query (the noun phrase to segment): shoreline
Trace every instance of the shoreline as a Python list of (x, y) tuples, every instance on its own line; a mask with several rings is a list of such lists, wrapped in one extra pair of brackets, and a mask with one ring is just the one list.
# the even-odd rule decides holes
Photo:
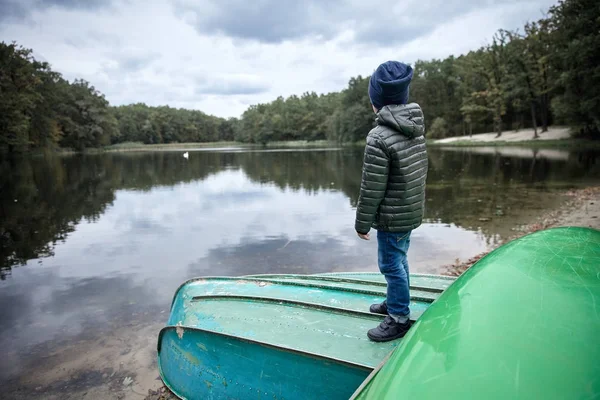
[(514, 234), (499, 243), (488, 251), (479, 254), (465, 261), (458, 260), (453, 264), (442, 265), (442, 275), (459, 276), (472, 266), (483, 257), (502, 245), (518, 238), (537, 231), (557, 227), (573, 226), (594, 228), (600, 231), (600, 187), (596, 186), (582, 189), (571, 190), (564, 193), (568, 198), (559, 206), (555, 209), (544, 213), (533, 223), (513, 228)]
[(435, 141), (440, 144), (449, 144), (457, 142), (464, 141), (483, 143), (504, 142), (518, 142), (533, 141), (548, 140), (557, 141), (570, 139), (573, 137), (570, 127), (558, 126), (549, 126), (546, 132), (542, 132), (539, 128), (536, 135), (533, 129), (503, 130), (500, 136), (495, 132), (488, 132), (475, 134), (442, 138)]
[[(533, 140), (533, 131), (529, 129), (518, 131), (505, 131), (501, 137), (496, 138), (494, 133), (475, 134), (471, 136), (454, 136), (441, 139), (431, 139), (426, 134), (427, 146), (433, 148), (445, 148), (449, 149), (486, 147), (490, 148), (501, 147), (519, 147), (531, 149), (557, 149), (572, 150), (587, 149), (596, 150), (600, 149), (600, 140), (570, 137), (569, 128), (559, 127), (550, 127), (548, 132), (540, 133), (538, 138)], [(364, 146), (364, 141), (342, 143), (328, 140), (319, 140), (313, 141), (301, 140), (267, 142), (266, 144), (230, 141), (147, 144), (136, 142), (127, 142), (96, 148), (88, 148), (81, 150), (66, 148), (36, 149), (29, 153), (35, 155), (50, 151), (60, 155), (141, 152), (185, 151), (224, 149), (246, 150), (259, 149), (272, 149), (276, 148), (285, 149), (312, 149), (321, 147), (330, 148), (352, 148)]]
[[(81, 152), (90, 154), (103, 153), (136, 152), (184, 151), (223, 149), (245, 150), (258, 149), (287, 148), (305, 148), (312, 149), (318, 147), (331, 147), (336, 146), (336, 143), (325, 140), (310, 141), (302, 140), (294, 140), (292, 141), (280, 141), (270, 142), (265, 145), (258, 143), (249, 143), (232, 141), (212, 142), (154, 144), (132, 143), (125, 143), (107, 146), (102, 148), (92, 149), (87, 149)], [(65, 153), (79, 153), (76, 151), (64, 149), (59, 151)]]
[(553, 148), (576, 149), (589, 148), (596, 149), (600, 149), (600, 141), (591, 139), (579, 138), (573, 136), (570, 128), (562, 126), (550, 126), (546, 132), (542, 132), (538, 128), (538, 137), (534, 138), (534, 129), (521, 129), (517, 131), (504, 131), (499, 138), (495, 132), (491, 132), (469, 135), (455, 136), (438, 139), (428, 139), (428, 145), (434, 147), (483, 147), (512, 146), (536, 148)]
[[(85, 154), (137, 152), (184, 151), (223, 149), (238, 149), (242, 150), (265, 149), (311, 149), (323, 147), (328, 148), (362, 148), (366, 144), (362, 141), (358, 142), (342, 143), (327, 140), (311, 141), (297, 140), (293, 141), (284, 141), (270, 142), (265, 145), (239, 142), (180, 143), (162, 144), (144, 144), (114, 145), (98, 149), (88, 149), (81, 152), (69, 150), (59, 150), (59, 153), (68, 154), (81, 153)], [(441, 142), (435, 139), (427, 139), (427, 146), (433, 148), (489, 148), (504, 147), (536, 149), (576, 150), (581, 149), (600, 149), (600, 140), (573, 138), (547, 139), (543, 138), (515, 141), (501, 139), (490, 141), (471, 140), (467, 137), (453, 137), (451, 142)]]
[(434, 139), (429, 140), (426, 144), (430, 147), (449, 149), (450, 148), (466, 148), (489, 147), (494, 147), (533, 148), (574, 150), (581, 149), (600, 149), (600, 141), (588, 139), (579, 139), (575, 138), (554, 140), (541, 139), (518, 141), (509, 141), (499, 140), (490, 142), (476, 141), (466, 139), (446, 143), (440, 143)]

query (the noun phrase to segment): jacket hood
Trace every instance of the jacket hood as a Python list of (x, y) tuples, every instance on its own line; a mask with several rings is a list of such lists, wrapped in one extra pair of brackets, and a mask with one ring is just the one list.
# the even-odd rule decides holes
[(399, 105), (389, 105), (385, 106), (378, 112), (376, 121), (378, 125), (386, 126), (396, 131), (409, 138), (415, 138), (424, 135), (425, 130), (423, 113), (419, 105), (415, 103), (409, 103), (411, 104)]

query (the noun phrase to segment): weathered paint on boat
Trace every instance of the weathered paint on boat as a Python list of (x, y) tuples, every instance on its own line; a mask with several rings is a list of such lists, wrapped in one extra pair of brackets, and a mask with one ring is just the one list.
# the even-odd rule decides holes
[[(380, 274), (369, 273), (314, 275), (265, 275), (234, 278), (220, 277), (208, 277), (191, 280), (182, 285), (175, 294), (168, 323), (159, 336), (158, 358), (160, 373), (166, 385), (182, 399), (263, 399), (267, 398), (299, 399), (312, 398), (347, 399), (360, 384), (400, 342), (376, 343), (367, 340), (366, 331), (379, 323), (384, 317), (368, 312), (369, 305), (385, 299), (386, 285)], [(412, 318), (417, 319), (453, 280), (453, 278), (411, 274)]]
[(557, 228), (531, 234), (509, 243), (490, 253), (454, 282), (420, 318), (387, 362), (360, 387), (353, 398), (362, 400), (409, 399), (600, 399), (600, 231), (582, 228)]
[(249, 340), (238, 337), (194, 329), (170, 327), (161, 331), (159, 355), (159, 368), (165, 384), (180, 397), (186, 399), (274, 399), (299, 400), (309, 398), (334, 398), (347, 399), (368, 374), (369, 370), (355, 365), (302, 353), (292, 350)]

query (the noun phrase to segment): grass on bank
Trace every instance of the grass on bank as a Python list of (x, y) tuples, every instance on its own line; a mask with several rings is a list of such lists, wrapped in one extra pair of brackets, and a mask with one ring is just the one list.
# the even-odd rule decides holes
[[(185, 150), (219, 148), (238, 148), (257, 149), (266, 148), (270, 149), (279, 148), (309, 148), (342, 147), (365, 147), (365, 140), (348, 143), (340, 143), (324, 140), (315, 141), (298, 140), (294, 141), (278, 141), (267, 143), (266, 145), (245, 143), (230, 141), (191, 143), (147, 144), (139, 142), (129, 142), (106, 146), (102, 148), (83, 150), (87, 153), (116, 152)], [(435, 139), (427, 139), (427, 146), (440, 148), (449, 147), (497, 147), (510, 146), (515, 147), (569, 149), (579, 150), (584, 149), (600, 149), (600, 140), (582, 139), (575, 138), (550, 140), (536, 139), (521, 141), (507, 141), (499, 140), (486, 142), (471, 140), (465, 137), (466, 139), (448, 143), (440, 143)], [(78, 151), (63, 148), (55, 150), (64, 154), (77, 153)]]
[(107, 146), (99, 150), (110, 151), (129, 151), (142, 150), (146, 151), (159, 150), (187, 149), (200, 148), (223, 147), (239, 147), (245, 145), (237, 142), (221, 141), (223, 142), (184, 143), (153, 144), (146, 144), (139, 142), (126, 142)]
[(97, 151), (119, 152), (134, 151), (151, 151), (174, 150), (208, 148), (225, 148), (229, 147), (240, 148), (304, 148), (327, 147), (335, 145), (335, 143), (323, 140), (321, 141), (307, 141), (300, 140), (296, 141), (279, 141), (267, 143), (266, 145), (245, 143), (229, 141), (196, 143), (180, 143), (158, 144), (147, 144), (136, 142), (131, 142), (121, 143), (104, 147), (104, 148)]

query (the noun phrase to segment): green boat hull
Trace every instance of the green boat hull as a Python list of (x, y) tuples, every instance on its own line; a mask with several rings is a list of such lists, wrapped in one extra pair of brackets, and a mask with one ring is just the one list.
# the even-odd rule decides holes
[(600, 398), (600, 231), (582, 228), (557, 228), (531, 234), (502, 246), (482, 259), (453, 283), (422, 316), (382, 368), (374, 373), (357, 391), (354, 398), (362, 400), (409, 399), (587, 399)]
[[(384, 317), (367, 312), (371, 303), (384, 301), (386, 289), (385, 279), (379, 274), (361, 273), (313, 275), (265, 275), (234, 278), (218, 277), (194, 279), (183, 284), (174, 295), (168, 326), (160, 332), (158, 344), (158, 360), (161, 377), (167, 386), (180, 397), (186, 399), (302, 399), (311, 398), (348, 399), (355, 390), (401, 341), (374, 343), (367, 339), (366, 332), (377, 325)], [(418, 319), (452, 282), (453, 278), (415, 274), (411, 276), (413, 318)]]

